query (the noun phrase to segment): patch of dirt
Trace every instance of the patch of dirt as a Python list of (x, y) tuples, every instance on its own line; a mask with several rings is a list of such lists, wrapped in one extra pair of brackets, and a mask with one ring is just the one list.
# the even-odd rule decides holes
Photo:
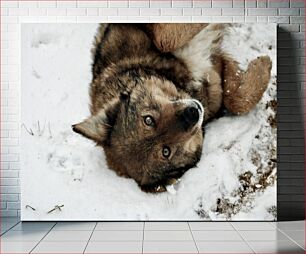
[(275, 99), (268, 101), (266, 104), (266, 109), (271, 108), (275, 113), (277, 109), (277, 101)]
[(200, 218), (206, 220), (210, 220), (210, 218), (207, 212), (203, 209), (203, 205), (201, 201), (199, 204), (199, 208), (195, 210), (195, 211)]
[(276, 128), (277, 126), (277, 121), (275, 116), (271, 115), (270, 115), (267, 120), (272, 128)]

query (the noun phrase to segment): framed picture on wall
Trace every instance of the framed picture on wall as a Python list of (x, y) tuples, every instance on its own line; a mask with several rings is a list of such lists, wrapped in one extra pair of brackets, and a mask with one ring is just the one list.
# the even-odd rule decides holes
[(276, 220), (277, 151), (276, 96), (276, 24), (217, 24), (191, 23), (117, 24), (21, 24), (21, 31), (21, 158), (22, 220), (53, 220), (74, 221), (79, 220), (166, 221)]

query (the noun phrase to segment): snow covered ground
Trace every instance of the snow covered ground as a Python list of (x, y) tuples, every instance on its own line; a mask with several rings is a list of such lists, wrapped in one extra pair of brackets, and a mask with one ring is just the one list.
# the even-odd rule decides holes
[[(224, 41), (224, 48), (236, 58), (244, 69), (250, 61), (260, 55), (269, 55), (273, 61), (272, 76), (269, 86), (261, 101), (252, 112), (243, 116), (225, 116), (215, 120), (207, 125), (202, 158), (197, 167), (189, 170), (182, 178), (175, 191), (155, 195), (142, 192), (133, 180), (119, 177), (112, 171), (107, 168), (102, 148), (97, 147), (90, 141), (74, 133), (70, 126), (89, 116), (88, 104), (89, 100), (88, 89), (91, 78), (91, 58), (90, 51), (97, 24), (22, 24), (22, 40), (21, 125), (22, 199), (22, 220), (276, 220), (276, 131), (275, 120), (276, 98), (276, 24), (254, 24), (234, 25)], [(49, 213), (57, 204), (64, 206)]]

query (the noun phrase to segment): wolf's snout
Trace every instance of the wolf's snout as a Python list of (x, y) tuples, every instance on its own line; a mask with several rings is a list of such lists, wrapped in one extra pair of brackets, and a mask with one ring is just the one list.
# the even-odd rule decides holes
[(199, 111), (199, 110), (196, 104), (192, 105), (191, 105), (185, 108), (183, 114), (183, 119), (186, 125), (186, 127), (190, 127), (194, 125), (198, 122), (200, 116)]
[(198, 100), (193, 100), (193, 102), (198, 110), (199, 110), (200, 113), (203, 113), (203, 108), (200, 102), (196, 101)]

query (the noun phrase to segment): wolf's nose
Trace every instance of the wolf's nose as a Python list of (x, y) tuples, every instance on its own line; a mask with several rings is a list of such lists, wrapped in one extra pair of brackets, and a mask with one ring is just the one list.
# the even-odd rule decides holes
[(183, 117), (185, 121), (188, 126), (188, 127), (192, 126), (196, 123), (198, 122), (199, 118), (199, 111), (196, 105), (188, 106), (187, 109), (186, 107), (183, 113)]

